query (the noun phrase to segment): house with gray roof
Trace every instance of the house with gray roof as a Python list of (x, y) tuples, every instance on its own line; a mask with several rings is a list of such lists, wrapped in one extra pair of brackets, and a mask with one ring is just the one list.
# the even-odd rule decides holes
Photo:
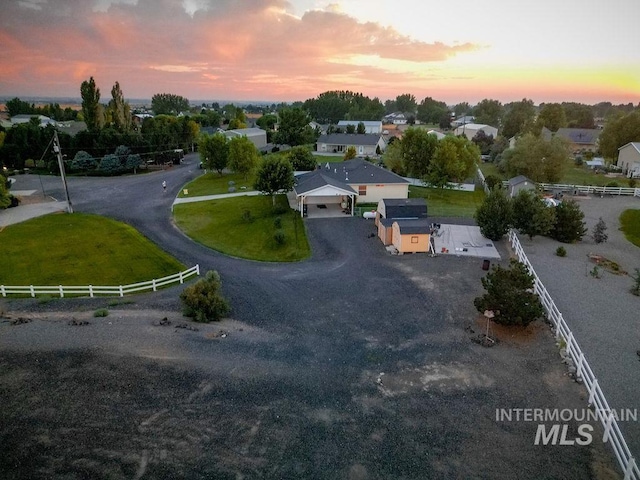
[(384, 151), (386, 147), (386, 143), (381, 134), (357, 134), (334, 133), (330, 134), (321, 135), (316, 142), (316, 151), (323, 153), (345, 153), (350, 147), (354, 147), (356, 151), (356, 155), (363, 157), (368, 156), (374, 156)]
[(519, 175), (508, 180), (507, 184), (508, 190), (508, 194), (510, 197), (514, 197), (522, 190), (537, 190), (537, 184), (525, 176)]
[(375, 203), (384, 198), (397, 198), (404, 199), (408, 198), (408, 192), (409, 182), (396, 174), (362, 159), (353, 159), (348, 161), (332, 163), (327, 162), (316, 170), (297, 176), (294, 192), (301, 215), (318, 216), (318, 210), (322, 210), (322, 216), (336, 216), (327, 214), (337, 212), (337, 216), (344, 213), (353, 215), (355, 203)]
[(555, 133), (544, 127), (541, 133), (542, 138), (549, 140), (554, 137), (564, 138), (569, 144), (572, 152), (586, 151), (595, 152), (598, 148), (598, 141), (601, 130), (599, 129), (571, 128), (560, 128)]
[(264, 149), (267, 145), (267, 140), (266, 131), (259, 128), (245, 128), (241, 129), (227, 130), (223, 133), (229, 140), (235, 137), (240, 137), (245, 136), (255, 145), (258, 150)]
[(622, 169), (622, 173), (631, 178), (640, 177), (640, 142), (630, 142), (618, 149), (618, 159), (616, 165)]
[(381, 134), (383, 129), (382, 125), (382, 121), (372, 121), (350, 120), (342, 120), (338, 122), (337, 127), (344, 131), (347, 126), (351, 125), (357, 129), (358, 124), (362, 123), (365, 128), (365, 133), (370, 134)]

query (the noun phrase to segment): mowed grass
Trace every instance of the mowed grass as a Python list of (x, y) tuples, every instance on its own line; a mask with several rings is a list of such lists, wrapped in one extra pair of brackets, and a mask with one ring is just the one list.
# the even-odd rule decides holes
[[(188, 197), (229, 193), (230, 181), (234, 182), (233, 186), (237, 192), (254, 190), (255, 175), (250, 175), (245, 179), (243, 175), (237, 174), (225, 174), (221, 175), (216, 172), (209, 172), (195, 179), (184, 187), (179, 193), (178, 197)], [(184, 195), (184, 189), (188, 189), (188, 194)], [(241, 187), (247, 187), (244, 189)]]
[(419, 187), (414, 186), (410, 186), (409, 191), (409, 198), (415, 198), (422, 197), (426, 199), (429, 217), (456, 217), (473, 218), (477, 208), (483, 201), (485, 197), (484, 191), (478, 188), (473, 192), (468, 192), (456, 190)]
[(640, 209), (630, 209), (623, 212), (620, 217), (621, 229), (627, 239), (636, 246), (640, 247)]
[[(271, 196), (247, 196), (174, 205), (174, 218), (179, 228), (194, 240), (210, 248), (231, 256), (259, 261), (282, 262), (298, 261), (310, 257), (310, 248), (302, 220), (296, 212), (290, 209), (285, 195), (276, 196), (277, 203), (282, 209), (286, 208), (286, 212), (278, 215), (274, 213)], [(274, 239), (276, 216), (281, 219), (281, 229), (285, 237), (284, 245), (278, 245)], [(252, 221), (247, 221), (242, 214), (249, 211)]]
[(184, 265), (163, 251), (133, 228), (123, 223), (100, 216), (75, 213), (71, 214), (52, 214), (5, 227), (0, 233), (0, 242), (3, 252), (2, 267), (0, 271), (0, 285), (36, 285), (40, 286), (55, 285), (97, 285), (102, 286), (123, 285), (160, 278), (185, 270)]
[[(608, 177), (601, 173), (596, 173), (584, 165), (577, 166), (572, 160), (567, 160), (564, 174), (561, 180), (555, 183), (571, 185), (582, 185), (605, 186), (611, 183), (616, 183), (620, 186), (628, 186), (628, 182), (625, 178)], [(500, 172), (494, 163), (487, 162), (479, 164), (481, 170), (485, 176), (491, 175), (503, 180), (508, 180), (507, 176)]]

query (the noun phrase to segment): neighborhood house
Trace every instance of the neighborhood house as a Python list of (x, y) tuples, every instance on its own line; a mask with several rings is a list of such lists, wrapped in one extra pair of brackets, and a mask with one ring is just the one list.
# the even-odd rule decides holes
[(630, 178), (640, 177), (640, 142), (631, 142), (618, 149), (618, 155), (617, 166), (621, 168), (623, 174)]
[(381, 134), (353, 134), (335, 133), (322, 135), (318, 139), (316, 145), (316, 151), (326, 153), (343, 153), (347, 151), (349, 147), (355, 148), (357, 156), (374, 156), (384, 151), (387, 146)]
[(316, 211), (321, 210), (324, 216), (338, 216), (342, 213), (353, 215), (355, 203), (376, 203), (385, 198), (407, 199), (409, 182), (392, 172), (377, 166), (363, 159), (354, 159), (338, 163), (327, 163), (315, 170), (298, 176), (294, 188), (297, 206), (302, 216), (318, 216)]

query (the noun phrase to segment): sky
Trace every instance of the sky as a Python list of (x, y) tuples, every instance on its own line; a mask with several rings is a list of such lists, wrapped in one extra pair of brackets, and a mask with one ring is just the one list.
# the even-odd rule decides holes
[(640, 103), (640, 2), (636, 0), (469, 0), (444, 1), (422, 0), (346, 0), (340, 1), (286, 0), (2, 0), (0, 11), (0, 97), (80, 97), (80, 84), (93, 76), (106, 104), (113, 84), (118, 81), (126, 99), (150, 99), (155, 93), (172, 93), (193, 100), (214, 101), (223, 100), (281, 102), (303, 101), (330, 90), (350, 90), (384, 101), (409, 92), (418, 102), (428, 96), (451, 105), (465, 101), (473, 105), (486, 97), (506, 103), (527, 97), (537, 103), (571, 101), (593, 104), (603, 101)]

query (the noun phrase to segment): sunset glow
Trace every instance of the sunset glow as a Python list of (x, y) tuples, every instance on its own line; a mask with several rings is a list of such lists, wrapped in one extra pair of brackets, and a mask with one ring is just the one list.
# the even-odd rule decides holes
[(80, 82), (93, 76), (105, 96), (117, 80), (128, 98), (150, 98), (154, 93), (170, 92), (195, 100), (293, 101), (309, 99), (329, 89), (353, 90), (383, 101), (408, 92), (420, 100), (428, 96), (451, 103), (467, 101), (473, 104), (487, 97), (507, 102), (530, 97), (535, 103), (554, 101), (634, 103), (640, 102), (640, 62), (638, 57), (640, 5), (636, 0), (612, 0), (607, 3), (575, 0), (524, 2), (493, 0), (474, 2), (463, 0), (447, 4), (430, 0), (381, 1), (247, 0), (12, 0), (3, 3), (0, 27), (0, 96), (79, 97)]

